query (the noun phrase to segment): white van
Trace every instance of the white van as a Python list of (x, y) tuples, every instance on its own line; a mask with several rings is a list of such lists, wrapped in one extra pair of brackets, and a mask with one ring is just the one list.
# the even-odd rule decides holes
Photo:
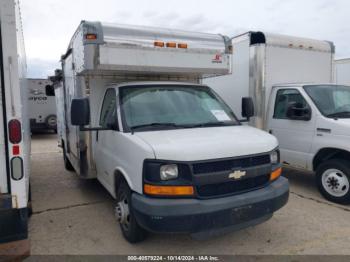
[[(189, 233), (199, 237), (243, 228), (261, 223), (271, 218), (272, 214), (286, 204), (289, 194), (288, 180), (280, 176), (281, 172), (277, 139), (263, 131), (243, 125), (220, 97), (207, 86), (199, 84), (202, 78), (230, 73), (230, 57), (231, 47), (224, 36), (149, 27), (141, 27), (89, 22), (83, 21), (74, 35), (67, 52), (62, 58), (62, 72), (57, 71), (55, 89), (58, 107), (64, 107), (57, 119), (64, 124), (59, 131), (65, 165), (67, 169), (74, 170), (82, 178), (97, 178), (116, 200), (115, 213), (125, 238), (132, 243), (143, 240), (148, 232), (166, 232)], [(249, 118), (253, 112), (251, 99), (244, 99), (243, 107), (245, 116)]]
[(30, 213), (29, 172), (30, 154), (30, 140), (29, 123), (27, 113), (27, 89), (25, 85), (26, 69), (23, 35), (18, 1), (10, 0), (0, 0), (0, 25), (1, 29), (0, 50), (0, 255), (7, 255), (15, 253), (29, 254), (28, 229), (28, 213)]
[(350, 87), (331, 84), (333, 80), (333, 62), (335, 47), (331, 42), (256, 32), (250, 32), (232, 39), (234, 53), (233, 58), (234, 70), (231, 75), (205, 80), (228, 104), (232, 109), (236, 109), (241, 98), (247, 96), (252, 97), (257, 109), (257, 113), (250, 123), (253, 126), (266, 130), (278, 138), (280, 144), (281, 158), (282, 162), (291, 167), (316, 172), (317, 183), (320, 191), (328, 200), (344, 204), (350, 203)]
[(31, 131), (47, 130), (51, 130), (56, 132), (57, 128), (56, 105), (55, 97), (53, 92), (49, 92), (52, 82), (47, 79), (27, 79), (27, 84), (29, 96), (28, 97), (28, 107)]

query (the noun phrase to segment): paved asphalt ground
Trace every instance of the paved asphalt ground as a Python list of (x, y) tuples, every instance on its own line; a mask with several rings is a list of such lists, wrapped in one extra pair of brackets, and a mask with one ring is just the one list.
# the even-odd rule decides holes
[(303, 254), (339, 255), (344, 254), (350, 255), (350, 206), (342, 206), (330, 203), (322, 198), (315, 187), (313, 175), (291, 170), (285, 170), (285, 176), (289, 178), (291, 185), (291, 191), (289, 203), (270, 220), (263, 224), (237, 232), (203, 241), (194, 240), (188, 235), (151, 235), (145, 242), (135, 245), (131, 245), (124, 240), (113, 214), (113, 200), (100, 184), (96, 181), (87, 181), (79, 180), (75, 174), (64, 170), (61, 150), (57, 146), (56, 136), (47, 134), (33, 135), (32, 148), (32, 193), (34, 214), (30, 220), (29, 231), (32, 255), (54, 254), (59, 255), (89, 255), (93, 254), (116, 255), (153, 255), (157, 254), (188, 255), (199, 255), (203, 254), (218, 255), (270, 255), (282, 254), (286, 255)]

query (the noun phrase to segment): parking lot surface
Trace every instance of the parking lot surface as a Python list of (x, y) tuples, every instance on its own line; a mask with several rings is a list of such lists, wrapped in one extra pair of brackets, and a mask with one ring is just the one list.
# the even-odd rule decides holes
[(151, 235), (145, 242), (134, 245), (127, 243), (123, 238), (113, 212), (113, 199), (96, 180), (89, 181), (81, 180), (73, 173), (65, 171), (61, 151), (57, 146), (56, 135), (41, 134), (32, 136), (32, 170), (31, 182), (34, 213), (30, 220), (29, 231), (32, 255), (54, 254), (59, 255), (89, 255), (93, 254), (104, 255), (152, 255), (161, 254), (184, 255), (188, 254), (195, 255), (207, 254), (216, 255), (290, 255), (300, 254), (350, 255), (350, 206), (343, 206), (330, 203), (322, 198), (315, 187), (313, 175), (298, 171), (285, 169), (284, 174), (291, 182), (291, 191), (289, 203), (270, 220), (263, 224), (237, 232), (205, 240), (193, 240), (189, 235)]

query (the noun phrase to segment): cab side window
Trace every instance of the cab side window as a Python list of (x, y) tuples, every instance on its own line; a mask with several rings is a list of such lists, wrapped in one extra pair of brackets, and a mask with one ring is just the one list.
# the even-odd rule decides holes
[(273, 118), (278, 119), (288, 119), (287, 114), (288, 107), (292, 104), (293, 104), (298, 108), (310, 108), (303, 96), (302, 96), (298, 90), (292, 89), (281, 89), (283, 90), (278, 90), (276, 97), (275, 104), (274, 114)]
[(103, 103), (101, 110), (100, 119), (100, 126), (106, 128), (109, 121), (110, 120), (114, 118), (116, 118), (116, 93), (114, 89), (108, 89), (105, 94), (104, 100)]

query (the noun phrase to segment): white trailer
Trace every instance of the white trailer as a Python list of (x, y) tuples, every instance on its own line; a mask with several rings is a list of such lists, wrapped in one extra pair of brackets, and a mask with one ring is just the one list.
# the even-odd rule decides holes
[[(231, 68), (230, 59), (231, 47), (224, 36), (157, 28), (129, 26), (83, 21), (72, 38), (67, 52), (62, 58), (62, 72), (56, 71), (55, 84), (58, 112), (58, 126), (66, 169), (74, 170), (82, 178), (97, 178), (116, 200), (115, 213), (124, 236), (130, 243), (144, 239), (146, 231), (190, 233), (199, 236), (256, 225), (270, 218), (274, 212), (286, 204), (289, 190), (288, 181), (281, 176), (277, 139), (261, 130), (241, 125), (227, 105), (207, 86), (200, 84), (200, 80), (205, 77), (228, 74)], [(245, 116), (249, 117), (252, 113), (251, 100), (244, 100)]]
[(218, 94), (222, 96), (235, 112), (240, 112), (240, 97), (248, 96), (252, 97), (257, 108), (256, 117), (252, 118), (251, 125), (266, 130), (278, 138), (280, 145), (281, 156), (283, 163), (289, 166), (316, 172), (317, 183), (322, 194), (329, 200), (340, 203), (350, 203), (350, 146), (349, 141), (350, 127), (350, 87), (332, 85), (333, 79), (333, 61), (335, 48), (332, 42), (255, 32), (250, 32), (232, 39), (234, 53), (233, 58), (233, 74), (206, 80), (205, 83), (211, 85)]
[(30, 127), (31, 131), (46, 130), (50, 130), (57, 131), (56, 103), (54, 93), (50, 92), (52, 84), (51, 80), (45, 79), (27, 79), (27, 84), (29, 96), (28, 99), (28, 107), (30, 123)]
[(344, 85), (349, 85), (350, 87), (350, 58), (346, 58), (348, 59), (340, 59), (335, 61), (335, 80), (337, 84)]
[(27, 91), (25, 78), (26, 76), (26, 65), (24, 45), (19, 6), (19, 2), (12, 0), (0, 0), (0, 23), (1, 27), (0, 52), (0, 160), (0, 255), (18, 247), (22, 248), (19, 252), (29, 252), (27, 237), (27, 228), (29, 205), (29, 166), (30, 150), (29, 123), (27, 113)]

